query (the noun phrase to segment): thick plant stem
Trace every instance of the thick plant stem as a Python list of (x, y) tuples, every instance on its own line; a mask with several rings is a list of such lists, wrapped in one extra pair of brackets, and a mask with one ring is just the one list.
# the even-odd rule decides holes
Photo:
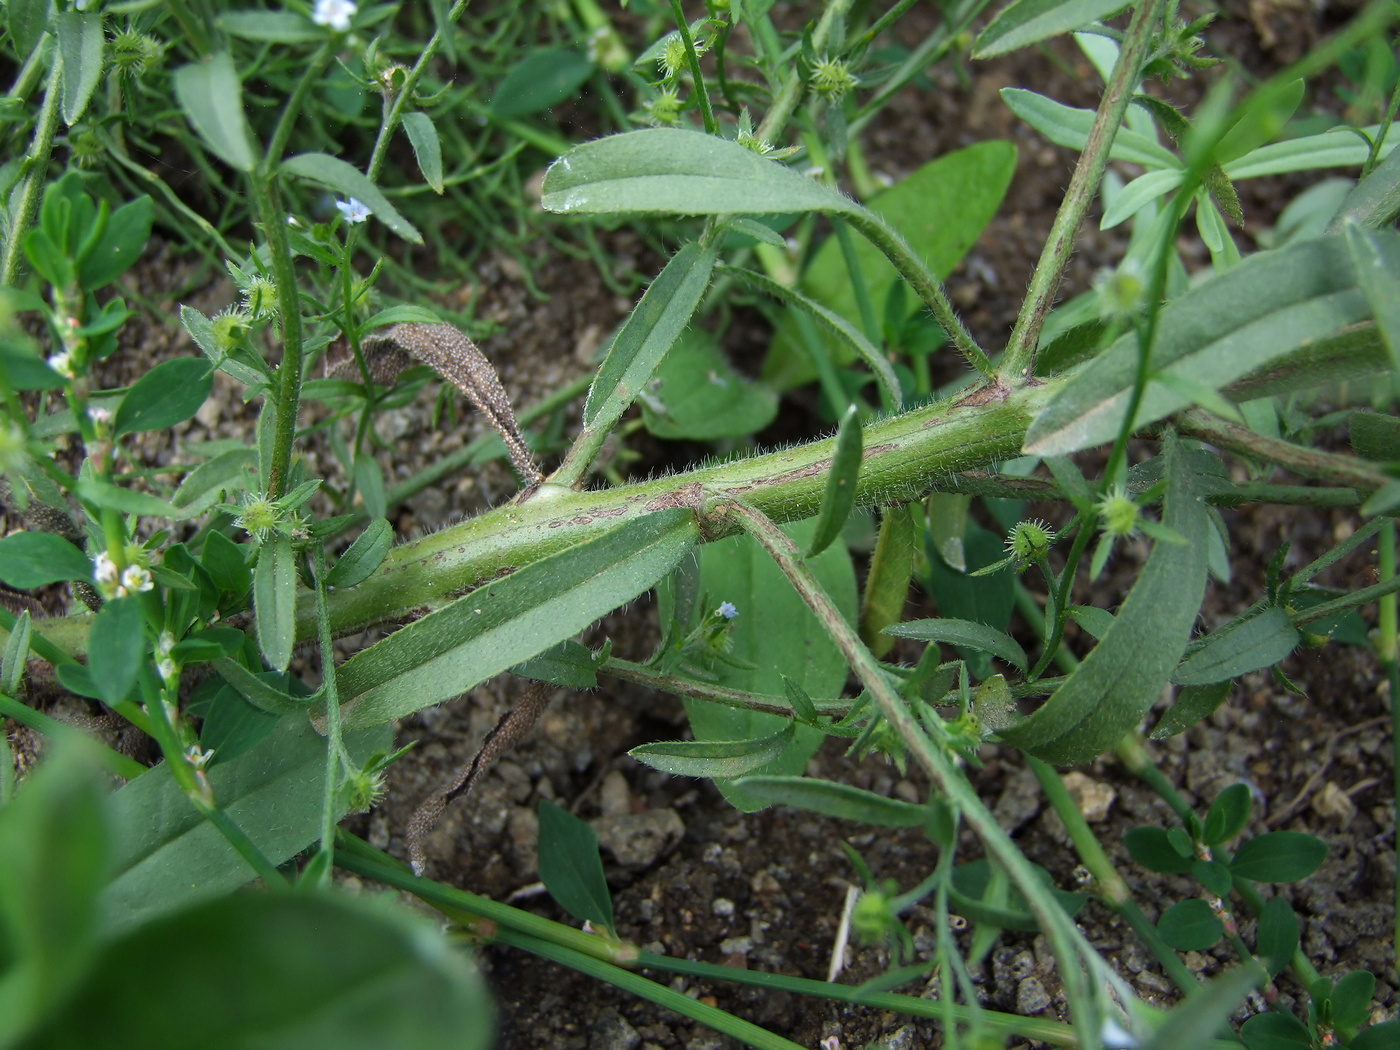
[(254, 201), (264, 228), (276, 290), (283, 356), (277, 371), (277, 385), (270, 403), (265, 402), (264, 410), (271, 408), (275, 416), (270, 464), (265, 465), (266, 497), (274, 500), (285, 494), (299, 405), (302, 371), (303, 337), (297, 279), (285, 230), (285, 220), (278, 203), (272, 174), (259, 170), (250, 176)]
[(1029, 377), (1033, 369), (1036, 347), (1043, 322), (1052, 304), (1069, 261), (1080, 226), (1098, 190), (1117, 131), (1122, 122), (1141, 72), (1155, 24), (1160, 20), (1161, 0), (1144, 0), (1136, 10), (1082, 152), (1036, 268), (1002, 362), (1001, 375), (1006, 379)]
[(1369, 492), (1380, 488), (1391, 480), (1389, 475), (1356, 457), (1317, 450), (1256, 433), (1245, 426), (1230, 422), (1197, 408), (1183, 412), (1176, 423), (1181, 434), (1203, 439), (1219, 447), (1274, 463), (1300, 475), (1314, 477)]
[[(1023, 896), (1053, 948), (1071, 1011), (1086, 1030), (1097, 1031), (1101, 1015), (1099, 979), (1109, 973), (1098, 958), (1051, 895), (1025, 857), (983, 803), (958, 765), (952, 750), (929, 737), (875, 660), (807, 567), (794, 544), (770, 519), (750, 506), (727, 499), (707, 508), (706, 519), (734, 518), (765, 549), (822, 624), (876, 702), (884, 718), (893, 727), (944, 796), (978, 836), (991, 859), (1001, 866)], [(1090, 982), (1088, 971), (1100, 970)]]
[(25, 235), (37, 212), (52, 149), (57, 121), (61, 74), (61, 58), (55, 55), (45, 89), (45, 96), (31, 145), (24, 162), (25, 171), (24, 180), (10, 226), (0, 277), (0, 286), (13, 286), (18, 271)]

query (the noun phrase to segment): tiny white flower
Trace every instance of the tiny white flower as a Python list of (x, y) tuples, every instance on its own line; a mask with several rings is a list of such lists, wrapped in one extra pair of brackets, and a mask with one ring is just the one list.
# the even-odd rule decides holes
[(98, 591), (105, 598), (114, 597), (117, 590), (119, 581), (119, 575), (115, 565), (107, 553), (104, 551), (99, 553), (94, 561), (93, 581)]
[(121, 586), (127, 593), (146, 592), (153, 589), (153, 580), (149, 571), (140, 566), (130, 564), (121, 574)]
[(157, 663), (157, 669), (163, 681), (170, 683), (174, 681), (178, 675), (179, 670), (174, 660), (167, 656), (160, 659)]
[(736, 607), (728, 601), (722, 601), (716, 612), (726, 619), (732, 619), (738, 616), (738, 611)]
[(72, 379), (74, 375), (71, 352), (65, 350), (47, 358), (46, 362), (49, 368), (65, 378)]
[(202, 773), (215, 754), (215, 749), (206, 750), (198, 744), (193, 744), (186, 749), (185, 756), (190, 765)]
[(370, 208), (351, 196), (347, 201), (336, 201), (336, 206), (348, 223), (355, 224), (363, 222), (368, 218), (371, 213)]
[(107, 409), (99, 407), (89, 407), (87, 410), (87, 415), (92, 422), (100, 426), (110, 422), (113, 417), (111, 412)]
[(350, 27), (350, 21), (357, 12), (357, 4), (348, 0), (316, 0), (311, 17), (315, 24), (328, 27), (337, 32), (346, 32)]
[(162, 631), (155, 645), (155, 650), (158, 656), (165, 657), (169, 655), (175, 644), (175, 640), (173, 634), (169, 631)]

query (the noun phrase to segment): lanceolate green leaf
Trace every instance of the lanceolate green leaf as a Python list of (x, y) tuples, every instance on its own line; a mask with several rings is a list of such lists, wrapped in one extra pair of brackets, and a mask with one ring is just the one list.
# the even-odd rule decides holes
[(256, 162), (242, 106), (241, 83), (231, 57), (227, 52), (219, 52), (201, 61), (186, 65), (174, 71), (173, 80), (176, 97), (184, 114), (207, 147), (237, 170), (250, 172)]
[(444, 192), (443, 170), (439, 137), (430, 117), (424, 113), (415, 111), (403, 114), (402, 122), (411, 144), (420, 172), (436, 193), (440, 194)]
[(354, 729), (381, 724), (452, 697), (571, 636), (601, 616), (642, 593), (673, 568), (697, 540), (698, 532), (691, 511), (676, 509), (639, 517), (592, 541), (575, 546), (476, 589), (455, 602), (406, 627), (347, 661), (337, 675), (346, 728)]
[(133, 597), (123, 597), (105, 603), (94, 620), (89, 640), (88, 666), (94, 683), (103, 701), (111, 707), (124, 700), (135, 684), (140, 666), (145, 657), (144, 646), (144, 619), (140, 599)]
[(541, 798), (538, 807), (539, 826), (538, 867), (541, 880), (553, 898), (576, 919), (600, 925), (610, 931), (614, 929), (614, 919), (611, 899), (598, 850), (598, 836), (588, 824), (547, 799)]
[(326, 584), (332, 587), (349, 587), (361, 582), (375, 571), (393, 544), (393, 529), (385, 518), (374, 518), (347, 551), (336, 562), (327, 575)]
[[(1344, 240), (1336, 236), (1310, 240), (1256, 255), (1166, 305), (1161, 314), (1151, 356), (1151, 371), (1177, 375), (1217, 390), (1315, 342), (1336, 336), (1370, 313)], [(1138, 358), (1137, 333), (1130, 333), (1113, 344), (1067, 384), (1038, 415), (1027, 432), (1024, 451), (1041, 456), (1063, 455), (1115, 439), (1132, 393)], [(1133, 425), (1143, 427), (1187, 406), (1190, 401), (1163, 383), (1151, 383), (1145, 392)], [(1393, 242), (1397, 235), (1378, 232), (1374, 235)]]
[[(1018, 88), (1004, 88), (1001, 92), (1002, 99), (1015, 115), (1055, 143), (1076, 150), (1084, 149), (1095, 115), (1093, 110), (1072, 108), (1030, 91)], [(1154, 139), (1124, 127), (1117, 130), (1110, 155), (1112, 159), (1141, 164), (1149, 169), (1182, 168), (1181, 161), (1169, 150)]]
[(731, 741), (683, 741), (644, 745), (630, 750), (629, 755), (644, 764), (672, 775), (717, 779), (733, 779), (755, 771), (778, 757), (792, 739), (794, 726), (790, 723), (783, 730), (771, 736), (751, 740)]
[(1247, 672), (1270, 666), (1287, 656), (1298, 643), (1299, 634), (1290, 622), (1286, 610), (1272, 606), (1259, 614), (1236, 624), (1229, 624), (1209, 637), (1204, 646), (1189, 656), (1171, 677), (1179, 685), (1200, 686), (1227, 681)]
[[(163, 764), (147, 772), (111, 796), (116, 858), (113, 880), (105, 893), (109, 925), (122, 929), (164, 911), (230, 892), (255, 877), (252, 869), (218, 831), (198, 814)], [(257, 747), (228, 762), (214, 765), (207, 773), (215, 800), (273, 863), (279, 865), (315, 841), (320, 831), (327, 742), (303, 719), (284, 719)], [(345, 742), (354, 763), (363, 764), (373, 752), (387, 750), (392, 740), (387, 726), (346, 735)]]
[(82, 115), (101, 75), (103, 63), (104, 36), (101, 11), (64, 11), (55, 15), (55, 26), (63, 62), (63, 84), (62, 109), (64, 122), (71, 127)]
[(1379, 231), (1369, 231), (1351, 222), (1344, 225), (1344, 232), (1359, 284), (1369, 303), (1380, 333), (1389, 351), (1393, 368), (1400, 369), (1400, 238), (1385, 235)]
[(1017, 0), (1000, 12), (974, 43), (973, 58), (984, 59), (1002, 54), (1110, 17), (1128, 5), (1132, 0)]
[(885, 627), (885, 634), (928, 641), (949, 643), (974, 648), (991, 654), (1024, 671), (1028, 664), (1028, 658), (1020, 644), (1003, 632), (977, 622), (958, 619), (943, 618), (912, 621)]
[(275, 532), (261, 547), (254, 572), (253, 589), (255, 619), (259, 648), (272, 669), (283, 671), (289, 664), (294, 641), (295, 626), (293, 619), (297, 579), (290, 538)]
[(847, 212), (859, 210), (851, 199), (798, 172), (732, 142), (702, 133), (677, 129), (647, 129), (607, 137), (577, 146), (549, 167), (543, 183), (541, 204), (548, 211), (581, 214), (631, 214), (654, 211), (682, 215), (759, 214), (812, 211)]
[(811, 557), (821, 553), (839, 536), (847, 521), (854, 503), (862, 456), (862, 435), (857, 407), (851, 404), (840, 424), (835, 449), (818, 518), (806, 556)]
[(770, 804), (780, 804), (825, 815), (883, 827), (921, 827), (929, 818), (929, 807), (882, 796), (853, 786), (806, 777), (788, 776), (750, 776), (739, 779), (737, 786)]
[(69, 541), (51, 533), (32, 531), (14, 533), (0, 540), (0, 582), (17, 589), (27, 589), (65, 580), (92, 580), (93, 567), (87, 556)]
[(347, 162), (323, 153), (306, 153), (289, 158), (280, 165), (281, 172), (303, 177), (319, 183), (347, 196), (355, 198), (368, 207), (373, 215), (404, 239), (416, 244), (422, 243), (421, 234), (389, 201), (375, 184), (360, 170)]
[(1164, 452), (1169, 483), (1164, 502), (1163, 523), (1185, 539), (1185, 544), (1157, 542), (1138, 579), (1103, 639), (1046, 703), (1022, 724), (1000, 732), (1005, 740), (1045, 760), (1064, 765), (1088, 761), (1111, 746), (1138, 723), (1160, 693), (1185, 648), (1203, 597), (1207, 565), (1206, 531), (1210, 526), (1206, 507), (1193, 490), (1184, 455), (1170, 434)]
[(627, 409), (686, 326), (705, 292), (716, 257), (715, 251), (692, 242), (678, 251), (648, 288), (619, 333), (593, 382), (584, 410), (584, 423), (591, 431), (607, 430)]

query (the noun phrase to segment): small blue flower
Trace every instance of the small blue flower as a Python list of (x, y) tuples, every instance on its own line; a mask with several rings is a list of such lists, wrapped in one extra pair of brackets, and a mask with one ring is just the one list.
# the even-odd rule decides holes
[(364, 222), (371, 213), (369, 207), (352, 197), (345, 201), (336, 201), (336, 206), (348, 223), (355, 224)]
[(716, 611), (718, 615), (731, 620), (738, 615), (738, 611), (736, 607), (728, 601), (722, 601), (720, 605)]

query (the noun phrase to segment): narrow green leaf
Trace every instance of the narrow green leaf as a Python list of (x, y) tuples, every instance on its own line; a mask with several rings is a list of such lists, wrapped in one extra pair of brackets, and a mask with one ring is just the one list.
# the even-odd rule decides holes
[(8, 0), (4, 10), (6, 27), (14, 40), (16, 54), (22, 60), (28, 58), (45, 31), (52, 0)]
[(1158, 933), (1168, 945), (1180, 951), (1203, 950), (1215, 944), (1223, 934), (1223, 925), (1211, 910), (1207, 902), (1198, 898), (1193, 898), (1173, 904), (1160, 917), (1157, 924)]
[(62, 111), (64, 122), (71, 128), (83, 114), (100, 78), (103, 64), (104, 37), (101, 11), (59, 11), (53, 20), (63, 64), (62, 81)]
[(1102, 639), (1112, 627), (1114, 620), (1114, 616), (1106, 610), (1091, 606), (1070, 605), (1066, 609), (1066, 614), (1084, 630), (1096, 639)]
[(114, 434), (120, 436), (132, 432), (167, 429), (192, 417), (205, 401), (212, 387), (212, 368), (208, 362), (197, 357), (185, 357), (161, 362), (140, 378), (125, 395), (113, 421)]
[(612, 904), (599, 853), (597, 836), (588, 824), (547, 799), (540, 798), (538, 808), (539, 828), (538, 851), (538, 867), (541, 880), (556, 902), (578, 920), (600, 925), (609, 931), (615, 930)]
[(1346, 223), (1343, 228), (1359, 286), (1365, 295), (1383, 340), (1389, 351), (1393, 368), (1400, 369), (1400, 238), (1383, 236), (1379, 231), (1369, 231), (1353, 223)]
[[(115, 840), (113, 879), (104, 893), (108, 925), (114, 929), (129, 928), (152, 917), (203, 900), (226, 895), (255, 877), (254, 871), (221, 834), (193, 808), (163, 764), (137, 778), (109, 797)], [(208, 771), (211, 790), (220, 807), (240, 826), (274, 865), (285, 862), (315, 841), (321, 829), (327, 742), (303, 719), (283, 719), (257, 747), (229, 762), (215, 764)], [(353, 763), (361, 766), (374, 751), (387, 751), (393, 742), (387, 726), (345, 735), (345, 742)], [(343, 804), (337, 803), (337, 817), (344, 812)]]
[(883, 633), (932, 642), (941, 642), (974, 648), (991, 654), (1023, 671), (1028, 668), (1028, 657), (1019, 643), (1005, 633), (980, 623), (958, 619), (941, 618), (911, 621), (890, 626)]
[(239, 171), (251, 172), (257, 162), (243, 111), (240, 77), (228, 52), (217, 52), (201, 61), (180, 67), (173, 73), (173, 84), (177, 101), (189, 122), (206, 146), (219, 157)]
[(1236, 404), (1211, 386), (1179, 373), (1165, 372), (1151, 378), (1150, 382), (1162, 385), (1175, 397), (1181, 399), (1186, 403), (1196, 405), (1217, 416), (1244, 425), (1245, 420)]
[(330, 587), (351, 587), (367, 578), (377, 569), (392, 546), (393, 540), (393, 528), (385, 518), (374, 518), (336, 562), (326, 576), (326, 585)]
[(206, 511), (226, 495), (245, 490), (254, 479), (257, 463), (256, 451), (249, 448), (237, 448), (223, 452), (195, 468), (184, 479), (171, 498), (171, 505), (180, 510), (196, 514)]
[(280, 172), (306, 178), (360, 201), (370, 209), (372, 214), (402, 238), (414, 244), (422, 244), (421, 234), (389, 201), (378, 187), (360, 170), (347, 162), (323, 153), (306, 153), (289, 158), (280, 165)]
[(385, 519), (387, 512), (387, 506), (383, 476), (375, 457), (367, 452), (360, 452), (355, 459), (353, 473), (357, 491), (360, 496), (367, 513), (374, 519)]
[(143, 195), (116, 209), (111, 215), (102, 237), (78, 267), (78, 280), (84, 291), (93, 291), (110, 283), (136, 263), (149, 238), (153, 220), (154, 208), (151, 197)]
[(1271, 977), (1276, 976), (1288, 966), (1299, 945), (1300, 937), (1300, 923), (1294, 909), (1286, 898), (1277, 895), (1268, 899), (1259, 915), (1255, 943), (1255, 953), (1266, 967)]
[[(1368, 143), (1351, 128), (1340, 128), (1266, 145), (1224, 165), (1224, 171), (1231, 180), (1238, 180), (1321, 168), (1354, 166), (1364, 164), (1371, 152)], [(1395, 151), (1396, 139), (1389, 136), (1381, 152), (1384, 157)], [(1374, 141), (1379, 128), (1373, 125), (1363, 129)]]
[[(1083, 150), (1095, 117), (1094, 110), (1072, 108), (1025, 89), (1005, 88), (999, 92), (1004, 102), (1015, 115), (1058, 145), (1077, 150)], [(1123, 127), (1115, 135), (1110, 157), (1115, 160), (1141, 164), (1150, 170), (1165, 168), (1181, 169), (1181, 161), (1169, 150), (1152, 138)]]
[(1369, 229), (1383, 228), (1400, 216), (1400, 153), (1392, 151), (1371, 173), (1368, 177), (1351, 190), (1327, 228), (1327, 232), (1336, 232), (1348, 221)]
[(820, 553), (839, 537), (845, 526), (855, 502), (857, 485), (863, 457), (863, 437), (857, 405), (851, 404), (839, 424), (835, 448), (816, 525), (805, 556), (810, 558)]
[(646, 765), (672, 775), (714, 779), (734, 779), (755, 771), (777, 758), (793, 738), (793, 726), (790, 722), (783, 730), (771, 736), (745, 741), (685, 741), (643, 745), (629, 751), (630, 756)]
[(169, 502), (147, 493), (119, 487), (96, 476), (80, 477), (73, 491), (81, 501), (94, 507), (115, 510), (121, 513), (178, 520), (184, 520), (195, 515), (189, 508), (177, 509)]
[(427, 114), (417, 111), (404, 113), (401, 119), (414, 153), (416, 162), (425, 180), (437, 194), (442, 194), (445, 189), (439, 136), (431, 119)]
[(614, 531), (527, 566), (504, 578), (482, 585), (459, 600), (419, 620), (351, 658), (340, 669), (338, 678), (346, 728), (360, 728), (386, 722), (452, 697), (573, 635), (601, 616), (648, 589), (689, 551), (698, 538), (693, 514), (683, 508), (636, 517)]
[(27, 531), (15, 533), (0, 539), (0, 581), (13, 588), (24, 590), (66, 580), (92, 581), (94, 567), (85, 554), (67, 540), (51, 533)]
[(283, 672), (289, 664), (295, 639), (295, 602), (297, 577), (295, 569), (291, 539), (276, 531), (260, 548), (253, 578), (253, 600), (258, 644), (264, 658), (273, 669)]
[(1298, 631), (1289, 621), (1288, 613), (1280, 607), (1271, 607), (1248, 619), (1232, 621), (1219, 629), (1207, 638), (1205, 645), (1186, 658), (1172, 675), (1172, 681), (1185, 686), (1203, 686), (1227, 681), (1254, 670), (1271, 666), (1286, 657), (1299, 643)]
[(590, 389), (584, 410), (584, 425), (591, 430), (606, 430), (626, 411), (689, 322), (707, 287), (716, 257), (716, 252), (693, 242), (679, 250), (648, 288), (617, 336)]
[(1257, 966), (1247, 962), (1228, 970), (1209, 982), (1205, 989), (1193, 995), (1189, 1004), (1184, 1003), (1171, 1010), (1147, 1043), (1142, 1050), (1176, 1050), (1180, 1048), (1210, 1046), (1217, 1032), (1228, 1025), (1229, 1019), (1250, 991), (1262, 983), (1265, 975)]
[(124, 701), (135, 685), (140, 667), (145, 659), (144, 630), (144, 616), (140, 600), (135, 597), (123, 597), (106, 602), (98, 612), (88, 637), (88, 669), (101, 698), (109, 707)]
[(240, 697), (254, 707), (271, 715), (284, 716), (307, 712), (307, 706), (287, 694), (273, 682), (281, 676), (274, 672), (254, 673), (228, 657), (220, 656), (211, 661), (215, 671)]
[(730, 141), (694, 131), (660, 128), (617, 134), (577, 146), (551, 165), (542, 185), (542, 206), (548, 211), (578, 214), (629, 214), (655, 212), (683, 215), (762, 214), (811, 211), (848, 212), (859, 208), (849, 198), (796, 171)]
[(22, 610), (9, 630), (0, 664), (0, 692), (9, 696), (17, 696), (25, 674), (26, 664), (29, 656), (32, 625), (28, 610)]
[(497, 88), (489, 105), (491, 115), (500, 120), (518, 119), (546, 110), (577, 95), (579, 89), (593, 73), (595, 67), (588, 57), (571, 48), (544, 48), (529, 53), (513, 64)]
[(1049, 762), (1064, 764), (1087, 761), (1108, 748), (1139, 723), (1164, 686), (1186, 646), (1203, 597), (1207, 564), (1206, 530), (1210, 525), (1205, 506), (1194, 492), (1185, 455), (1176, 441), (1169, 438), (1165, 454), (1169, 483), (1163, 507), (1163, 523), (1188, 541), (1184, 544), (1155, 543), (1151, 555), (1104, 638), (1045, 704), (1020, 725), (1000, 731), (1003, 738)]
[(1369, 497), (1361, 508), (1361, 515), (1368, 517), (1389, 512), (1400, 505), (1400, 479), (1388, 482)]
[(1185, 687), (1179, 690), (1173, 704), (1155, 725), (1150, 735), (1153, 740), (1165, 739), (1183, 732), (1212, 714), (1228, 696), (1233, 684), (1231, 679), (1208, 685)]
[(1149, 203), (1180, 186), (1185, 181), (1185, 172), (1179, 168), (1155, 169), (1131, 181), (1114, 195), (1105, 209), (1100, 224), (1100, 229), (1111, 229), (1136, 214)]
[[(1324, 237), (1257, 254), (1179, 297), (1163, 309), (1151, 355), (1152, 374), (1173, 373), (1216, 391), (1317, 340), (1333, 337), (1366, 317), (1369, 311), (1342, 238)], [(1070, 380), (1033, 421), (1023, 445), (1028, 455), (1060, 455), (1114, 440), (1132, 395), (1138, 357), (1136, 333), (1119, 339)], [(1133, 426), (1144, 427), (1187, 406), (1191, 400), (1156, 382), (1146, 389)]]
[(984, 59), (1006, 53), (1111, 17), (1128, 5), (1132, 0), (1016, 0), (1000, 12), (973, 43), (973, 58)]
[(244, 11), (226, 11), (219, 15), (219, 23), (231, 36), (268, 43), (291, 44), (318, 43), (325, 39), (327, 30), (315, 24), (303, 14), (292, 11), (273, 11), (248, 10)]
[(1314, 873), (1326, 858), (1328, 847), (1321, 839), (1301, 832), (1280, 831), (1268, 833), (1249, 839), (1242, 844), (1229, 865), (1233, 875), (1255, 881), (1279, 883), (1299, 881)]
[(735, 785), (770, 804), (778, 804), (865, 824), (882, 827), (920, 827), (928, 818), (928, 807), (886, 797), (849, 785), (805, 777), (803, 776), (743, 776)]
[(1245, 784), (1234, 784), (1223, 790), (1213, 802), (1208, 812), (1201, 840), (1208, 846), (1219, 845), (1229, 841), (1242, 831), (1247, 820), (1250, 806), (1250, 790)]
[(1366, 411), (1356, 411), (1348, 418), (1349, 441), (1354, 452), (1364, 458), (1381, 462), (1400, 461), (1400, 419), (1385, 413)]

